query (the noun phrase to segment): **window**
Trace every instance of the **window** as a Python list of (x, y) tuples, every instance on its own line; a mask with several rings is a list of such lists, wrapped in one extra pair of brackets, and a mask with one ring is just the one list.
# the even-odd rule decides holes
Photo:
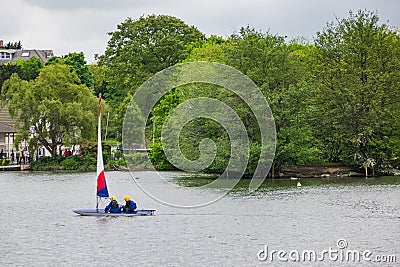
[(6, 52), (1, 52), (0, 58), (3, 59), (10, 59), (11, 58), (11, 54)]

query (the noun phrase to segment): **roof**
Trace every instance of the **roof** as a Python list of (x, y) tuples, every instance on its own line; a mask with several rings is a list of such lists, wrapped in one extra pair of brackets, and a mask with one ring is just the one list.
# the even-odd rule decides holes
[(15, 133), (15, 131), (13, 127), (7, 124), (0, 122), (0, 133)]
[(37, 57), (38, 58), (43, 62), (45, 63), (50, 58), (54, 56), (54, 54), (52, 50), (48, 50), (28, 49), (23, 49), (19, 50), (13, 49), (0, 49), (0, 52), (5, 53), (11, 54), (11, 58), (0, 58), (0, 65), (4, 64), (11, 61), (14, 62), (19, 59), (22, 59), (27, 60), (33, 57)]
[(7, 106), (2, 106), (4, 107), (0, 107), (0, 123), (2, 123), (8, 125), (14, 125), (16, 124), (16, 120), (12, 119), (8, 111), (8, 110)]
[(53, 56), (53, 51), (51, 50), (39, 50), (35, 49), (29, 50), (24, 49), (22, 50), (16, 50), (13, 56), (12, 61), (15, 61), (20, 58), (28, 60), (27, 59), (34, 57), (36, 57), (40, 59), (44, 62), (46, 62), (49, 58)]

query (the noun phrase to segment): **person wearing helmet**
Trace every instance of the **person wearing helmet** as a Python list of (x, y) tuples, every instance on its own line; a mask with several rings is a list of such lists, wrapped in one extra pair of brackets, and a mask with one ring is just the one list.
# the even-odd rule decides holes
[(110, 199), (111, 200), (109, 204), (105, 207), (105, 212), (108, 213), (108, 212), (113, 213), (120, 213), (121, 211), (120, 207), (117, 201), (115, 196), (111, 196)]
[(122, 207), (122, 211), (125, 212), (129, 213), (130, 212), (134, 212), (134, 211), (137, 207), (136, 203), (130, 199), (130, 196), (125, 196), (124, 199), (126, 201), (125, 206)]

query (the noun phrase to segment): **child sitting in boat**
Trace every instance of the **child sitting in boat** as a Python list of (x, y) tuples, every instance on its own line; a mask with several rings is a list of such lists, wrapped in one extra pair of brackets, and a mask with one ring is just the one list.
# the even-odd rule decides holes
[(105, 213), (109, 213), (107, 212), (114, 213), (119, 213), (121, 212), (120, 207), (117, 201), (115, 196), (111, 196), (110, 200), (111, 200), (109, 204), (105, 207)]
[(126, 202), (125, 206), (122, 207), (122, 211), (125, 212), (129, 213), (130, 212), (134, 212), (134, 211), (137, 207), (135, 202), (130, 199), (130, 196), (125, 196), (124, 199)]

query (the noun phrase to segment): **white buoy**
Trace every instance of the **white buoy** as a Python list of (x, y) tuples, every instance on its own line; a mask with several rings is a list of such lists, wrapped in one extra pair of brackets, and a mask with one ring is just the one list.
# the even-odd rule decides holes
[(301, 181), (297, 182), (297, 187), (300, 188), (302, 186), (300, 182)]

